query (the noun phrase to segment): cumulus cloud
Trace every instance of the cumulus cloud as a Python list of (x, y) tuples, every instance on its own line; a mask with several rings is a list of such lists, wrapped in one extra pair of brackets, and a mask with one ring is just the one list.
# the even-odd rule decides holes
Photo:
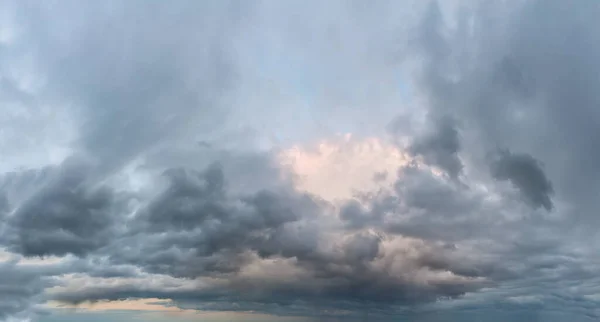
[(0, 2), (0, 99), (8, 112), (0, 116), (0, 146), (7, 156), (0, 166), (0, 260), (0, 322), (36, 317), (46, 302), (70, 306), (84, 303), (156, 299), (158, 305), (201, 311), (250, 312), (318, 318), (406, 319), (413, 321), (471, 321), (596, 319), (600, 316), (599, 261), (596, 251), (598, 155), (593, 148), (597, 132), (600, 39), (596, 31), (600, 6), (591, 0), (569, 5), (557, 0), (524, 0), (507, 2), (457, 1), (376, 1), (371, 5), (342, 1), (299, 3), (226, 1), (218, 2), (67, 2), (36, 5), (28, 1)]
[[(111, 235), (110, 230), (115, 221), (116, 207), (118, 203), (111, 190), (101, 186), (95, 187), (93, 183), (87, 182), (90, 166), (80, 160), (68, 159), (56, 168), (50, 169), (46, 180), (37, 183), (36, 191), (28, 198), (17, 206), (10, 216), (6, 218), (4, 237), (12, 250), (28, 256), (39, 256), (56, 255), (61, 256), (69, 254), (82, 255), (97, 249), (107, 242)], [(9, 175), (5, 180), (11, 180)]]

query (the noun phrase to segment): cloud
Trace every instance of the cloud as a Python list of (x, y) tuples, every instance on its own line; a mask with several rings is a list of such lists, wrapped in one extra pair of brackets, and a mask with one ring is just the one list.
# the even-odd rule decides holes
[[(461, 134), (463, 146), (469, 146), (470, 151), (461, 153), (466, 162), (481, 162), (484, 155), (501, 147), (531, 155), (543, 163), (546, 174), (556, 190), (563, 189), (564, 197), (570, 199), (569, 203), (582, 205), (593, 202), (585, 191), (594, 190), (594, 180), (583, 173), (592, 173), (594, 168), (589, 161), (595, 158), (582, 150), (592, 136), (591, 128), (596, 119), (594, 108), (597, 97), (593, 91), (587, 90), (595, 81), (591, 57), (597, 50), (591, 34), (585, 30), (593, 29), (595, 22), (586, 15), (598, 9), (591, 1), (566, 10), (559, 1), (523, 1), (512, 5), (490, 4), (479, 3), (454, 20), (454, 27), (444, 29), (443, 16), (424, 21), (425, 28), (434, 35), (420, 38), (422, 52), (429, 60), (422, 66), (423, 76), (419, 79), (429, 100), (432, 113), (452, 116), (463, 123)], [(586, 210), (573, 215), (579, 217), (589, 217)], [(572, 105), (577, 113), (567, 112)], [(544, 32), (545, 25), (551, 33)]]
[(361, 192), (375, 190), (380, 187), (388, 185), (393, 182), (393, 177), (386, 174), (395, 172), (400, 166), (409, 162), (410, 156), (386, 140), (377, 137), (367, 138), (354, 138), (350, 133), (343, 136), (337, 136), (332, 139), (324, 139), (307, 146), (298, 145), (279, 152), (280, 162), (289, 167), (295, 174), (295, 183), (298, 188), (320, 196), (330, 201), (343, 200)]
[(541, 206), (550, 211), (553, 206), (550, 196), (554, 193), (552, 185), (546, 177), (538, 161), (529, 155), (525, 154), (513, 154), (509, 151), (500, 151), (497, 159), (492, 164), (492, 175), (500, 180), (509, 180), (521, 191), (525, 198), (532, 206), (537, 207)]
[[(37, 190), (27, 199), (15, 206), (14, 210), (10, 216), (6, 218), (4, 237), (12, 250), (28, 256), (43, 256), (52, 255), (63, 256), (69, 254), (73, 254), (82, 256), (99, 248), (111, 238), (111, 228), (116, 221), (115, 217), (117, 201), (111, 190), (101, 186), (96, 187), (87, 181), (86, 177), (91, 170), (89, 165), (79, 160), (68, 159), (57, 168), (49, 169), (48, 179), (39, 183)], [(10, 176), (4, 180), (11, 180)]]
[[(202, 311), (252, 312), (325, 318), (439, 321), (441, 317), (457, 320), (577, 320), (598, 318), (597, 238), (598, 155), (592, 147), (597, 137), (598, 75), (598, 4), (590, 0), (569, 6), (558, 0), (524, 0), (508, 2), (448, 1), (438, 3), (378, 1), (367, 7), (355, 2), (333, 1), (325, 3), (217, 2), (148, 3), (139, 1), (32, 5), (28, 2), (5, 1), (0, 28), (0, 98), (8, 112), (1, 116), (0, 146), (7, 156), (0, 169), (0, 244), (8, 253), (0, 266), (0, 320), (35, 318), (41, 304), (51, 299), (69, 306), (83, 303), (155, 299), (165, 306)], [(398, 89), (410, 87), (410, 100)]]
[(457, 129), (456, 122), (449, 118), (446, 118), (435, 121), (435, 129), (424, 137), (416, 140), (410, 148), (410, 152), (415, 155), (419, 155), (423, 157), (426, 162), (439, 167), (445, 171), (449, 176), (456, 179), (462, 170), (463, 166), (458, 154), (461, 148), (459, 134)]
[[(289, 187), (278, 192), (260, 190), (250, 195), (234, 196), (226, 188), (236, 181), (226, 181), (221, 168), (213, 166), (200, 173), (178, 169), (166, 171), (168, 182), (163, 190), (138, 211), (128, 224), (131, 230), (98, 253), (110, 258), (110, 264), (129, 265), (140, 268), (143, 273), (137, 282), (110, 283), (105, 287), (95, 287), (96, 282), (77, 291), (68, 289), (55, 294), (53, 299), (77, 303), (88, 300), (112, 300), (151, 297), (172, 299), (176, 305), (200, 305), (200, 301), (217, 301), (223, 310), (236, 310), (232, 303), (242, 303), (247, 309), (256, 306), (253, 310), (276, 303), (288, 307), (299, 301), (303, 303), (303, 312), (308, 313), (314, 307), (333, 309), (345, 302), (360, 308), (361, 304), (392, 303), (408, 304), (434, 300), (438, 297), (455, 297), (485, 285), (485, 278), (467, 276), (447, 270), (454, 264), (445, 264), (443, 270), (423, 263), (421, 253), (425, 256), (431, 252), (444, 252), (444, 248), (428, 241), (405, 239), (366, 231), (352, 232), (344, 231), (335, 218), (334, 208), (316, 197), (296, 191)], [(176, 279), (183, 286), (173, 289), (160, 285), (147, 288), (144, 283), (144, 274), (165, 274)], [(185, 286), (186, 279), (192, 283), (190, 288)], [(441, 262), (456, 260), (450, 257)]]
[(2, 299), (0, 302), (0, 320), (21, 319), (28, 317), (28, 312), (41, 310), (36, 309), (36, 305), (43, 301), (43, 293), (46, 288), (52, 285), (49, 281), (32, 272), (23, 269), (16, 263), (12, 261), (4, 262), (0, 262), (0, 295)]

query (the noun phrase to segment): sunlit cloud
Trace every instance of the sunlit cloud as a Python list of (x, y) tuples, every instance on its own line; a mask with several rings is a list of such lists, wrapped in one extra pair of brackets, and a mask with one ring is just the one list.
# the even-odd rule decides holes
[(305, 145), (297, 145), (280, 153), (279, 158), (284, 165), (289, 166), (297, 176), (297, 186), (301, 189), (317, 195), (331, 201), (350, 198), (357, 192), (371, 191), (381, 187), (385, 187), (394, 182), (397, 176), (397, 169), (407, 164), (411, 157), (391, 143), (377, 137), (359, 138), (353, 137), (352, 134), (346, 134)]

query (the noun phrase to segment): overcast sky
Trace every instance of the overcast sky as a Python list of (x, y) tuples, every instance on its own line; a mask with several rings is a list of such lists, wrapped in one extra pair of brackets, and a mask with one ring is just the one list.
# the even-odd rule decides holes
[(315, 321), (516, 322), (594, 321), (600, 319), (600, 215), (600, 2), (593, 0), (484, 0), (270, 1), (152, 1), (0, 0), (0, 322), (232, 321), (311, 322)]

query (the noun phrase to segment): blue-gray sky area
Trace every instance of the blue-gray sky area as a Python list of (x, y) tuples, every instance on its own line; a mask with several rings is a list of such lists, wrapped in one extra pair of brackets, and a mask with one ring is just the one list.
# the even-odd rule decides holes
[(600, 31), (600, 1), (590, 0), (450, 0), (298, 1), (292, 0), (152, 1), (0, 0), (0, 322), (226, 321), (230, 322), (409, 321), (417, 322), (594, 321), (600, 319), (600, 216)]

